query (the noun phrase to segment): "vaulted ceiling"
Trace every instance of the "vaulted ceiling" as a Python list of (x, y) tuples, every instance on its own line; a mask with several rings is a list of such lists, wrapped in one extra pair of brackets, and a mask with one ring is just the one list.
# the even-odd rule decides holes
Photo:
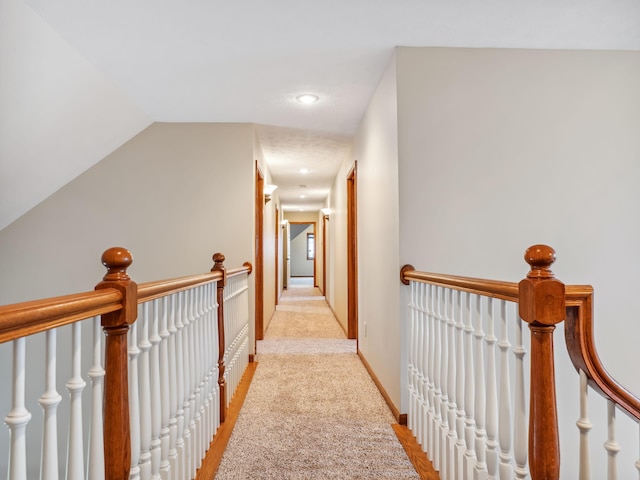
[[(84, 0), (0, 0), (0, 229), (4, 227), (153, 122), (254, 122), (284, 206), (298, 204), (299, 184), (310, 183), (307, 208), (317, 208), (330, 185), (379, 80), (390, 61), (395, 46), (424, 46), (640, 50), (640, 3), (636, 0), (486, 0), (478, 2), (463, 0), (310, 0), (175, 1), (112, 0), (88, 2)], [(296, 95), (307, 92), (320, 96), (320, 102), (306, 107), (295, 101)], [(309, 180), (301, 180), (296, 171), (303, 166), (312, 170)]]

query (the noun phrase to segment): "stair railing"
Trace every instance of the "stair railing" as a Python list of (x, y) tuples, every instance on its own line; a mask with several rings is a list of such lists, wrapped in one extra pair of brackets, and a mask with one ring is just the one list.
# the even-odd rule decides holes
[[(409, 328), (408, 377), (409, 402), (408, 425), (433, 462), (442, 479), (510, 479), (557, 480), (560, 475), (560, 447), (557, 415), (553, 333), (555, 326), (565, 320), (565, 337), (570, 356), (581, 377), (581, 413), (577, 423), (580, 433), (579, 480), (591, 479), (588, 441), (589, 420), (586, 414), (586, 389), (589, 385), (609, 402), (609, 436), (605, 444), (609, 465), (607, 470), (608, 480), (618, 479), (615, 456), (619, 448), (615, 435), (615, 410), (620, 409), (640, 424), (640, 400), (622, 387), (607, 374), (597, 356), (593, 339), (592, 288), (587, 286), (566, 286), (555, 278), (550, 268), (555, 259), (555, 251), (546, 245), (536, 245), (525, 251), (525, 259), (531, 267), (527, 277), (518, 284), (514, 283), (419, 272), (408, 264), (401, 269), (401, 281), (411, 289)], [(527, 347), (525, 323), (529, 325), (530, 375), (525, 374)], [(640, 459), (634, 464), (640, 475)], [(528, 410), (525, 394), (529, 390)]]
[[(215, 253), (212, 273), (136, 285), (126, 274), (133, 258), (125, 248), (111, 248), (103, 254), (102, 260), (108, 271), (94, 291), (0, 307), (0, 343), (13, 343), (12, 386), (4, 391), (11, 393), (11, 408), (4, 420), (10, 431), (7, 479), (22, 480), (38, 476), (43, 479), (59, 479), (62, 464), (66, 464), (66, 477), (70, 479), (193, 478), (224, 416), (230, 395), (235, 389), (248, 362), (247, 340), (234, 330), (232, 339), (246, 347), (233, 350), (234, 366), (226, 365), (222, 347), (228, 322), (224, 315), (224, 297), (234, 298), (229, 308), (236, 330), (248, 333), (248, 310), (247, 277), (252, 271), (249, 263), (238, 269), (227, 271), (223, 266), (224, 255)], [(45, 390), (39, 400), (44, 414), (40, 462), (33, 462), (33, 446), (27, 444), (26, 429), (32, 415), (27, 409), (25, 368), (27, 360), (26, 339), (39, 334), (45, 335)], [(60, 460), (58, 449), (58, 410), (63, 398), (57, 390), (58, 355), (56, 334), (65, 324), (71, 327), (71, 377), (66, 386), (70, 396), (66, 462)], [(92, 363), (87, 373), (91, 381), (91, 405), (81, 403), (84, 386), (81, 357), (83, 348), (91, 350)], [(93, 328), (90, 345), (83, 344), (81, 330), (87, 319)], [(89, 432), (82, 430), (83, 408), (91, 410)], [(237, 284), (226, 293), (225, 284), (229, 278)], [(225, 372), (233, 372), (234, 381), (225, 380)]]

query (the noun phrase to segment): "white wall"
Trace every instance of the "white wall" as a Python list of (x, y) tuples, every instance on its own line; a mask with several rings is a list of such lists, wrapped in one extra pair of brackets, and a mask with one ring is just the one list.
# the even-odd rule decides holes
[[(638, 217), (640, 173), (640, 52), (551, 51), (423, 48), (398, 48), (397, 57), (400, 207), (400, 264), (410, 263), (422, 270), (515, 281), (524, 277), (528, 270), (522, 256), (528, 245), (546, 243), (556, 248), (558, 259), (553, 271), (565, 283), (592, 284), (595, 289), (595, 315), (597, 344), (606, 368), (634, 392), (640, 393), (640, 381), (636, 366), (640, 364), (640, 325), (636, 320), (635, 292), (640, 288), (637, 268), (640, 264), (640, 224)], [(560, 363), (557, 374), (558, 385), (572, 388), (559, 399), (560, 419), (575, 433), (577, 375), (567, 363), (561, 327), (556, 334), (556, 350)], [(575, 478), (570, 460), (564, 457), (562, 478)], [(565, 435), (564, 444), (578, 441)]]
[(357, 162), (357, 178), (358, 298), (358, 346), (395, 405), (400, 408), (400, 357), (399, 282), (396, 282), (399, 266), (398, 215), (398, 159), (395, 62), (392, 62), (386, 71), (371, 102), (354, 139), (351, 155)]
[(0, 5), (0, 126), (0, 230), (120, 146), (151, 123), (151, 119), (125, 96), (99, 71), (84, 58), (24, 3), (18, 0), (1, 0)]

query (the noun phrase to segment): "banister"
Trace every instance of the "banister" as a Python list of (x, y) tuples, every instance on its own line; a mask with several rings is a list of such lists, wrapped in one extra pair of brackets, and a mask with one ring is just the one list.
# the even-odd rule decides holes
[(570, 306), (568, 300), (567, 317), (565, 325), (565, 340), (568, 352), (572, 362), (577, 371), (583, 370), (587, 376), (589, 385), (601, 395), (613, 401), (627, 414), (640, 421), (640, 400), (616, 381), (605, 369), (598, 355), (593, 334), (593, 289), (589, 287), (582, 287), (571, 292), (573, 297)]
[(146, 302), (167, 295), (188, 289), (198, 285), (218, 281), (222, 278), (220, 274), (216, 273), (207, 273), (181, 277), (170, 279), (143, 283), (138, 286), (138, 303)]
[(122, 295), (117, 289), (105, 289), (100, 291), (93, 291), (7, 305), (0, 307), (0, 343), (2, 343), (56, 328), (84, 319), (116, 311), (121, 309)]
[(226, 271), (227, 278), (233, 277), (244, 273), (247, 272), (248, 275), (252, 275), (251, 274), (253, 270), (253, 267), (251, 263), (247, 261), (248, 262), (244, 262), (242, 267), (237, 268), (229, 270)]
[(559, 453), (555, 398), (555, 383), (553, 377), (553, 352), (552, 333), (556, 324), (565, 321), (565, 340), (569, 355), (576, 370), (585, 372), (589, 383), (600, 395), (612, 401), (631, 417), (640, 420), (640, 399), (623, 387), (607, 372), (599, 358), (595, 344), (593, 324), (593, 287), (586, 285), (564, 285), (555, 279), (549, 267), (555, 260), (555, 252), (550, 246), (536, 245), (527, 250), (524, 257), (531, 267), (529, 274), (520, 284), (491, 280), (416, 271), (412, 265), (403, 266), (400, 273), (401, 282), (408, 286), (411, 280), (518, 303), (520, 317), (529, 323), (531, 331), (531, 362), (530, 451), (529, 455), (532, 479), (559, 479)]
[(410, 280), (428, 283), (440, 286), (445, 286), (456, 290), (483, 295), (509, 301), (518, 302), (518, 284), (513, 282), (507, 282), (469, 277), (448, 275), (433, 273), (415, 271), (411, 265), (404, 265), (401, 270), (401, 280), (403, 284), (408, 285)]

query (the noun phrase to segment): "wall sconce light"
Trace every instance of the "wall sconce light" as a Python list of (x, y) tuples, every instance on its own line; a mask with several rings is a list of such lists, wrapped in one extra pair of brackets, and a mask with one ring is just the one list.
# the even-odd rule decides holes
[(328, 218), (330, 215), (331, 209), (326, 207), (321, 209), (321, 214), (322, 212), (323, 216)]
[(267, 184), (265, 184), (263, 188), (264, 200), (265, 204), (269, 202), (271, 200), (271, 196), (276, 189), (279, 188), (275, 185)]

